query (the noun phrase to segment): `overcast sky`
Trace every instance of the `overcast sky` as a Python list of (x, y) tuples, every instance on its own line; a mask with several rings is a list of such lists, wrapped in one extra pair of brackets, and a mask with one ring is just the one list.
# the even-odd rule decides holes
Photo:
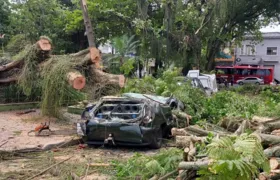
[(280, 32), (280, 25), (272, 25), (261, 29), (261, 32)]

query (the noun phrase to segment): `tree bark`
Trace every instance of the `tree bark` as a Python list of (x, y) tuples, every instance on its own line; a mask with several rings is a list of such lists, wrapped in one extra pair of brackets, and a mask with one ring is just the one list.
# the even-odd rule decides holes
[(268, 123), (266, 123), (261, 131), (263, 133), (269, 133), (277, 129), (280, 129), (280, 121), (276, 121), (278, 122)]
[(171, 135), (174, 136), (189, 136), (192, 134), (189, 134), (186, 130), (182, 128), (180, 129), (176, 128), (172, 128), (171, 131)]
[(193, 142), (205, 141), (206, 138), (205, 137), (201, 137), (187, 136), (176, 136), (176, 146), (181, 147), (189, 147), (192, 141)]
[(248, 129), (250, 125), (250, 123), (246, 120), (245, 119), (236, 131), (235, 134), (238, 135), (240, 135), (246, 131), (246, 129)]
[(179, 165), (179, 170), (198, 170), (202, 168), (207, 168), (210, 163), (209, 161), (197, 161), (195, 162), (180, 162)]
[(256, 136), (260, 139), (263, 146), (269, 146), (273, 145), (278, 144), (280, 143), (280, 138), (279, 136), (264, 134), (257, 134), (255, 133)]
[(81, 10), (82, 8), (84, 22), (86, 30), (86, 32), (88, 40), (89, 45), (90, 49), (92, 47), (96, 47), (96, 45), (94, 41), (94, 32), (93, 30), (91, 21), (88, 14), (88, 9), (86, 4), (86, 0), (80, 0)]
[(222, 42), (220, 40), (216, 39), (217, 40), (211, 41), (208, 42), (208, 46), (207, 49), (208, 49), (206, 58), (208, 61), (206, 69), (209, 71), (213, 70), (215, 67), (215, 57), (217, 53), (218, 52)]
[(280, 146), (273, 146), (275, 147), (271, 147), (264, 150), (264, 154), (268, 157), (280, 157)]

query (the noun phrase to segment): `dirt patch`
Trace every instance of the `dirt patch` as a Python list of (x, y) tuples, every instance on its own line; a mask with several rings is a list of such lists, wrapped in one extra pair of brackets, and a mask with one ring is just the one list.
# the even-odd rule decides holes
[[(79, 146), (74, 146), (63, 149), (57, 152), (49, 151), (36, 153), (32, 153), (24, 154), (25, 157), (17, 158), (19, 157), (11, 157), (4, 161), (0, 162), (0, 180), (9, 179), (26, 179), (37, 173), (58, 162), (60, 162), (70, 157), (72, 158), (61, 164), (56, 166), (37, 178), (38, 179), (52, 179), (56, 180), (63, 179), (71, 179), (73, 174), (77, 175), (80, 179), (85, 179), (86, 172), (88, 171), (87, 180), (101, 180), (114, 179), (115, 175), (115, 168), (111, 162), (115, 160), (125, 161), (129, 158), (133, 156), (136, 152), (141, 154), (150, 155), (155, 155), (160, 150), (152, 150), (145, 148), (136, 148), (121, 147), (103, 148), (105, 147), (97, 148), (91, 148), (79, 149)], [(100, 164), (109, 164), (112, 166), (106, 167), (86, 166), (90, 163)]]
[(20, 111), (4, 112), (0, 112), (0, 122), (1, 126), (0, 137), (0, 150), (5, 151), (12, 151), (21, 149), (38, 148), (43, 147), (48, 144), (59, 144), (70, 140), (74, 137), (67, 135), (54, 135), (43, 137), (28, 136), (29, 131), (34, 129), (38, 124), (46, 122), (50, 122), (51, 124), (50, 126), (52, 130), (70, 129), (73, 128), (73, 122), (78, 120), (79, 116), (74, 117), (73, 115), (71, 116), (72, 122), (68, 122), (64, 121), (62, 124), (59, 120), (51, 118), (41, 116), (39, 109), (38, 111), (23, 115), (16, 115)]

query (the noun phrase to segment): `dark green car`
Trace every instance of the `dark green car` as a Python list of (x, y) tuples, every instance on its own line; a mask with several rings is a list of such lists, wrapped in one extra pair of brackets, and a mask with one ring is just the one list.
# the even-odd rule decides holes
[(131, 93), (127, 93), (120, 97), (103, 97), (95, 106), (95, 107), (88, 111), (88, 120), (84, 123), (78, 123), (77, 126), (78, 134), (83, 136), (85, 142), (89, 145), (101, 145), (105, 144), (118, 145), (147, 146), (154, 148), (160, 148), (162, 144), (162, 138), (167, 137), (169, 134), (174, 122), (171, 110), (179, 106), (183, 106), (176, 99), (157, 96), (146, 95)]

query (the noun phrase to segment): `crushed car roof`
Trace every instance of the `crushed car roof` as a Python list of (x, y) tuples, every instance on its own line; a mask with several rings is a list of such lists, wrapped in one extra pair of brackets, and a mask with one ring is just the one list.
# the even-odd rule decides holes
[(123, 93), (125, 94), (121, 94), (125, 97), (131, 98), (142, 99), (149, 100), (153, 100), (160, 103), (165, 104), (166, 104), (169, 99), (169, 97), (158, 96), (152, 95), (143, 94), (135, 93)]

